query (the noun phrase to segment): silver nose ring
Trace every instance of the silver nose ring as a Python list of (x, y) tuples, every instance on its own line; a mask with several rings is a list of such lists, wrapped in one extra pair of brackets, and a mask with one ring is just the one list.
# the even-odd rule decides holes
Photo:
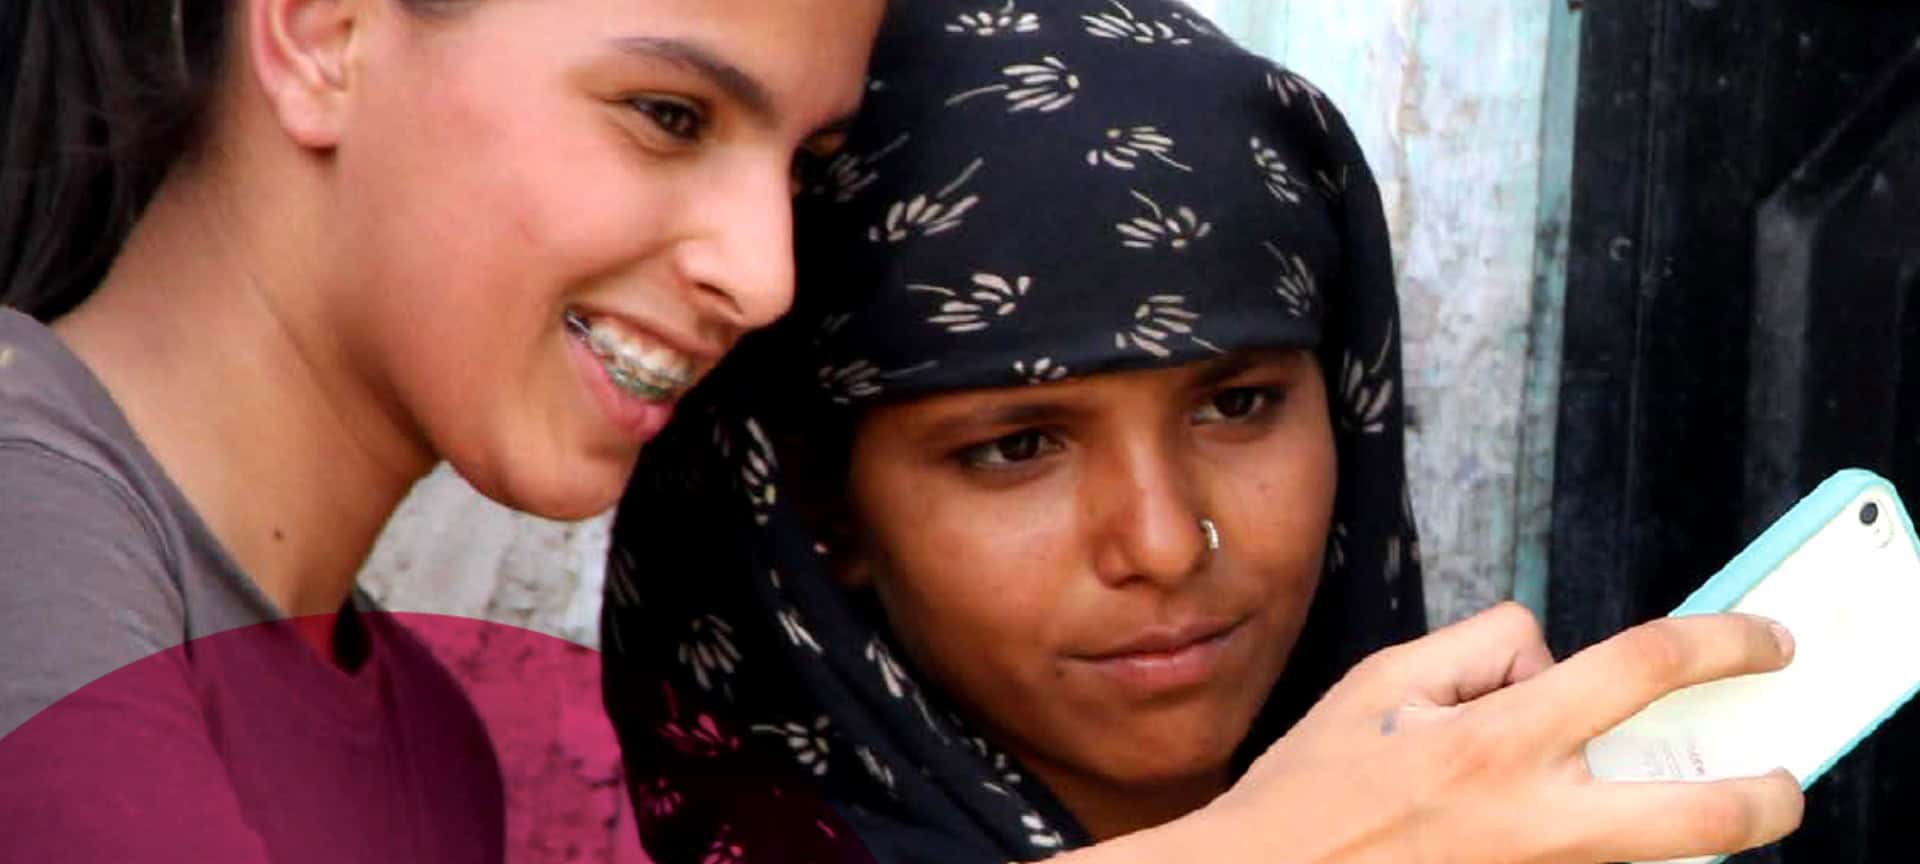
[(1218, 551), (1221, 547), (1221, 540), (1219, 530), (1213, 521), (1208, 518), (1200, 518), (1199, 523), (1206, 540), (1207, 548), (1211, 551)]

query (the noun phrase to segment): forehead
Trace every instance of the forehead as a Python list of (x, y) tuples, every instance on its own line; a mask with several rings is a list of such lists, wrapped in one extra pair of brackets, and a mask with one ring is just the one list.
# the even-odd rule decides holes
[(1214, 359), (1175, 365), (1106, 372), (1041, 384), (1000, 388), (965, 389), (926, 395), (877, 406), (865, 416), (869, 421), (886, 424), (943, 425), (971, 418), (994, 423), (1017, 422), (1069, 410), (1075, 413), (1096, 414), (1137, 404), (1159, 407), (1197, 388), (1230, 383), (1243, 376), (1256, 374), (1294, 376), (1318, 371), (1317, 358), (1311, 349), (1264, 349), (1234, 352)]
[(465, 17), (472, 26), (464, 29), (481, 40), (462, 46), (488, 55), (463, 59), (491, 61), (546, 53), (570, 59), (620, 52), (623, 45), (669, 45), (742, 74), (765, 91), (770, 105), (790, 123), (817, 123), (852, 110), (860, 94), (872, 41), (884, 7), (884, 0), (543, 0), (539, 2), (495, 2), (477, 3)]

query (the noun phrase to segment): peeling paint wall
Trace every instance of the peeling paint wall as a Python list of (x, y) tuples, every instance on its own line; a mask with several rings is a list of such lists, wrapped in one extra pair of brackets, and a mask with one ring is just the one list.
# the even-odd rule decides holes
[(1212, 13), (1224, 28), (1320, 85), (1346, 113), (1379, 178), (1395, 245), (1404, 316), (1410, 428), (1409, 466), (1428, 579), (1429, 610), (1435, 624), (1451, 621), (1512, 595), (1517, 560), (1534, 560), (1521, 547), (1545, 535), (1537, 514), (1520, 512), (1524, 437), (1551, 447), (1551, 418), (1522, 418), (1529, 380), (1557, 373), (1557, 363), (1540, 368), (1529, 360), (1557, 344), (1557, 320), (1535, 320), (1535, 268), (1551, 269), (1559, 262), (1536, 255), (1543, 196), (1543, 155), (1571, 136), (1571, 118), (1549, 115), (1549, 52), (1557, 4), (1512, 0), (1210, 0), (1195, 4)]

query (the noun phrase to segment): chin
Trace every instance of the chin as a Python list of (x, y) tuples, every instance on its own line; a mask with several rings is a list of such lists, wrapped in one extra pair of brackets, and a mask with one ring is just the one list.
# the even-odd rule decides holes
[(505, 507), (548, 520), (568, 522), (586, 520), (607, 512), (617, 504), (624, 491), (633, 467), (631, 461), (617, 466), (594, 460), (571, 465), (535, 468), (521, 467), (496, 481), (469, 480), (480, 493)]
[(1116, 785), (1127, 788), (1161, 787), (1198, 781), (1217, 776), (1229, 767), (1239, 739), (1229, 742), (1212, 740), (1211, 730), (1202, 729), (1184, 741), (1170, 741), (1161, 736), (1144, 737), (1126, 751), (1106, 753), (1104, 769), (1099, 772)]

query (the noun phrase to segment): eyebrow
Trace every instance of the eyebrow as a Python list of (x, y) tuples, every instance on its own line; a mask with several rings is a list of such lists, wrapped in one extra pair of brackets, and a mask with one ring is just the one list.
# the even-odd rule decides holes
[(1240, 375), (1266, 362), (1271, 362), (1287, 356), (1283, 353), (1274, 353), (1255, 350), (1241, 350), (1207, 361), (1196, 371), (1192, 380), (1192, 386), (1197, 389), (1209, 388)]
[(993, 405), (947, 418), (934, 423), (919, 437), (926, 441), (945, 441), (984, 429), (1022, 427), (1060, 423), (1085, 413), (1082, 409), (1068, 403), (1041, 401), (1034, 401), (1005, 405)]
[(750, 74), (698, 43), (676, 38), (635, 36), (613, 40), (614, 47), (623, 53), (668, 62), (690, 70), (706, 78), (753, 114), (768, 122), (776, 118), (773, 101), (766, 87)]

